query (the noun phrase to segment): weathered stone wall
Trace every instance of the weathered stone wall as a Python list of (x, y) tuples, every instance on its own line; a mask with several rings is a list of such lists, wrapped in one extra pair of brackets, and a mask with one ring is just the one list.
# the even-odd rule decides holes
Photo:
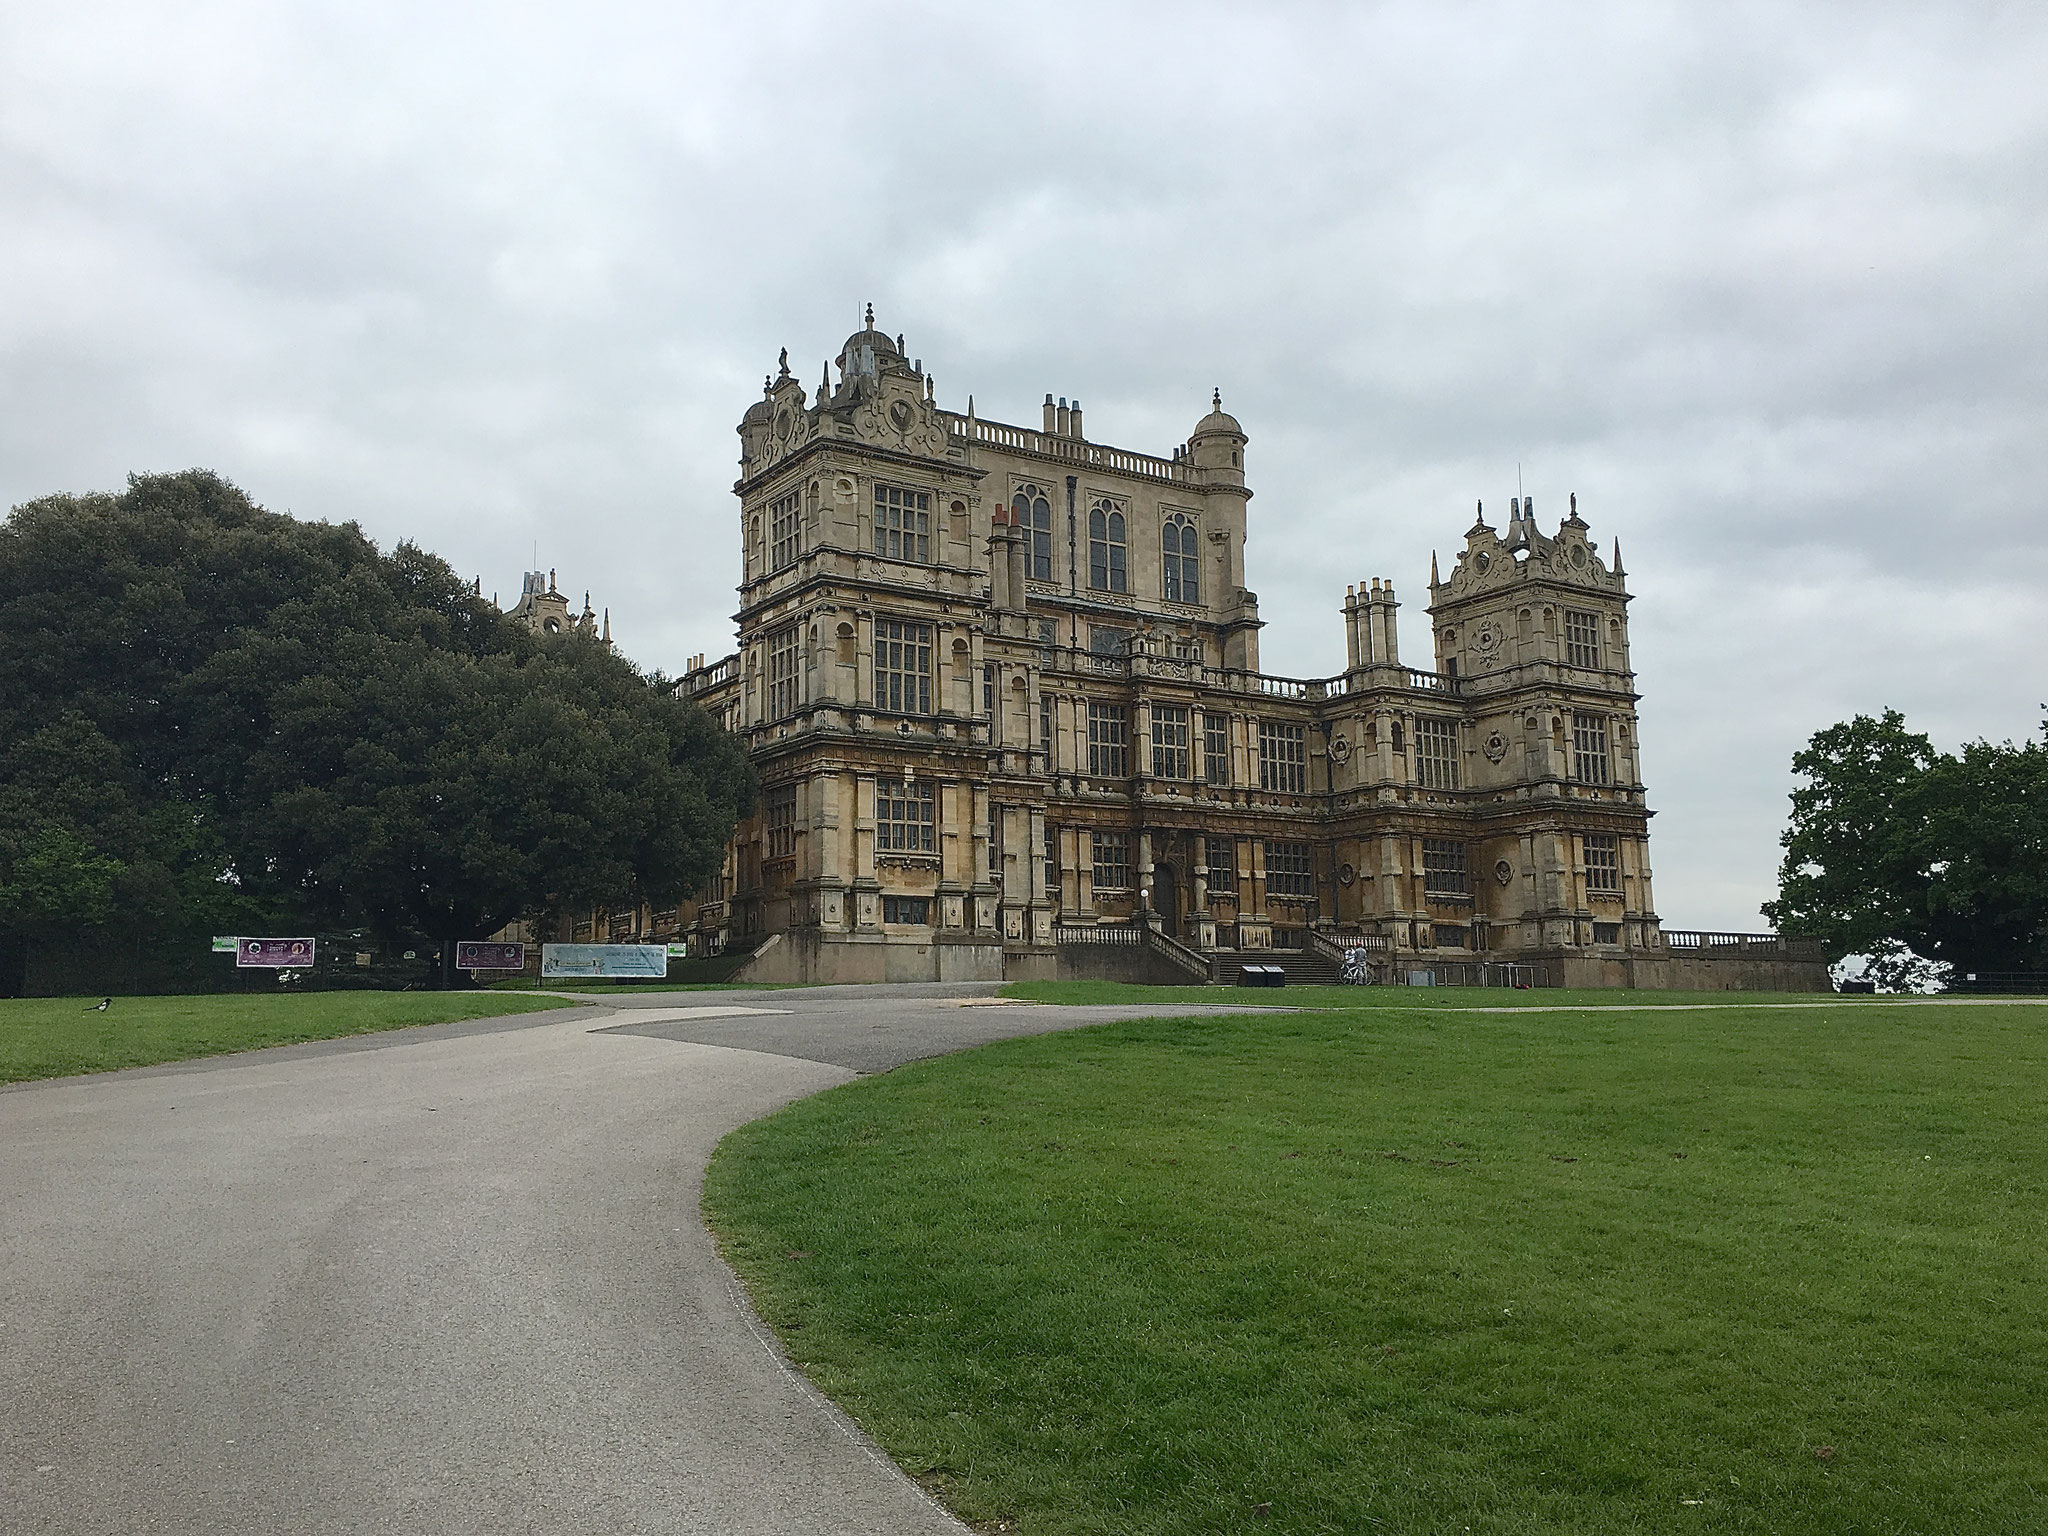
[(799, 929), (771, 935), (747, 965), (734, 975), (734, 981), (833, 984), (928, 981), (995, 981), (1005, 978), (1001, 943), (981, 935), (967, 940), (942, 936), (924, 944), (857, 936), (826, 941), (814, 930)]

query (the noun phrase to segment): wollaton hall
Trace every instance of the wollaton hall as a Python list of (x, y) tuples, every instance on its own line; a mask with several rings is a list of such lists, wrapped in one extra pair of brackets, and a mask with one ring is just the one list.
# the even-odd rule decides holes
[(736, 654), (688, 673), (680, 686), (745, 739), (763, 784), (759, 811), (735, 835), (720, 890), (670, 920), (706, 948), (754, 948), (753, 979), (824, 981), (1102, 976), (1230, 980), (1236, 964), (1280, 950), (1306, 968), (1362, 947), (1394, 974), (1459, 962), (1520, 962), (1570, 984), (1813, 984), (1763, 940), (1739, 957), (1661, 929), (1652, 886), (1623, 570), (1597, 549), (1575, 507), (1550, 534), (1516, 501), (1502, 529), (1476, 520), (1451, 571), (1431, 573), (1427, 667), (1401, 660), (1392, 582), (1370, 578), (1343, 592), (1344, 669), (1324, 679), (1281, 678), (1260, 670), (1258, 598), (1245, 584), (1248, 437), (1220, 403), (1164, 458), (1090, 441), (1080, 405), (1048, 400), (1032, 429), (941, 408), (930, 377), (868, 316), (812, 393), (784, 366), (740, 421), (739, 533), (744, 551)]

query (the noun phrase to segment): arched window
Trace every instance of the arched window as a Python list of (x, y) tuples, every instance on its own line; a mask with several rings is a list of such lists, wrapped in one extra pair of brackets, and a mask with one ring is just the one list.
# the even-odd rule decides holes
[(1163, 594), (1165, 600), (1193, 604), (1200, 603), (1197, 529), (1192, 520), (1184, 514), (1174, 512), (1163, 521), (1161, 537)]
[(1030, 558), (1029, 573), (1032, 580), (1052, 581), (1052, 514), (1050, 500), (1043, 489), (1032, 483), (1018, 487), (1011, 508), (1015, 522), (1028, 531)]
[(1127, 549), (1125, 516), (1115, 503), (1105, 498), (1097, 501), (1091, 508), (1089, 515), (1090, 559), (1090, 584), (1092, 589), (1122, 593), (1127, 591)]

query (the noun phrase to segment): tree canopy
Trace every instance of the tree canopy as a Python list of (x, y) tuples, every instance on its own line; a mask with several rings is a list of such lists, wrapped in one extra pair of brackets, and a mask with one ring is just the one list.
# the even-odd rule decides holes
[(539, 636), (502, 616), (437, 557), (406, 543), (386, 555), (353, 524), (306, 523), (265, 511), (216, 474), (133, 477), (122, 494), (49, 497), (15, 508), (0, 529), (0, 951), (24, 946), (102, 926), (172, 944), (265, 922), (340, 925), (380, 934), (478, 937), (542, 907), (678, 898), (712, 876), (735, 820), (750, 807), (753, 782), (741, 748), (690, 702), (586, 635)]
[(1777, 899), (1761, 909), (1784, 932), (1819, 937), (1833, 957), (1869, 950), (1885, 940), (1899, 940), (1927, 958), (1949, 962), (1963, 972), (2006, 972), (2048, 968), (2048, 721), (2039, 743), (1971, 742), (1955, 755), (1938, 752), (1894, 710), (1877, 717), (1860, 716), (1816, 733), (1792, 763), (1805, 782), (1794, 790)]

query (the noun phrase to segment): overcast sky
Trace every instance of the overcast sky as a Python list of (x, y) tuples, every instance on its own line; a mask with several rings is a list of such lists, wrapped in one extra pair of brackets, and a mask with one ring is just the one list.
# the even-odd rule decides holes
[(1456, 549), (1478, 498), (1500, 524), (1519, 480), (1551, 526), (1574, 491), (1598, 538), (1620, 537), (1629, 571), (1659, 908), (1668, 926), (1757, 928), (1774, 879), (1792, 752), (1818, 727), (1893, 705), (1944, 746), (2035, 733), (2048, 692), (2048, 9), (2035, 5), (856, 6), (72, 4), (0, 8), (0, 501), (119, 486), (128, 472), (214, 467), (270, 507), (427, 544), (510, 603), (534, 560), (609, 609), (621, 648), (649, 669), (730, 650), (737, 569), (735, 425), (783, 345), (808, 386), (869, 302), (936, 378), (942, 404), (1028, 425), (1047, 391), (1084, 401), (1091, 438), (1163, 455), (1186, 436), (1217, 386), (1250, 435), (1251, 583), (1261, 594), (1267, 671), (1316, 677), (1341, 669), (1344, 582), (1391, 576), (1404, 599), (1403, 654), (1426, 665), (1429, 554)]

